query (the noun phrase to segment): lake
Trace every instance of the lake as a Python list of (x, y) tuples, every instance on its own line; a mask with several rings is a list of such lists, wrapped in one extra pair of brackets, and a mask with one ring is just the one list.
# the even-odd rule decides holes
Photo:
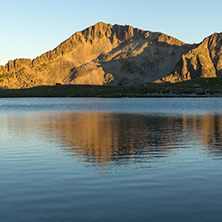
[(12, 98), (8, 99), (0, 99), (0, 205), (0, 222), (23, 222), (100, 221), (168, 221), (173, 222), (202, 221), (222, 221), (222, 213), (222, 98), (105, 98)]

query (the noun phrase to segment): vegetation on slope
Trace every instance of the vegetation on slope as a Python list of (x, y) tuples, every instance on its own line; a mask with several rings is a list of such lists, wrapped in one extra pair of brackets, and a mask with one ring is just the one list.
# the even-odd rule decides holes
[(164, 83), (160, 84), (156, 83), (147, 83), (142, 85), (128, 86), (106, 86), (84, 85), (59, 85), (59, 84), (52, 86), (42, 86), (24, 89), (0, 89), (0, 97), (204, 97), (215, 96), (222, 97), (222, 77), (217, 78), (201, 78), (182, 82), (176, 83)]

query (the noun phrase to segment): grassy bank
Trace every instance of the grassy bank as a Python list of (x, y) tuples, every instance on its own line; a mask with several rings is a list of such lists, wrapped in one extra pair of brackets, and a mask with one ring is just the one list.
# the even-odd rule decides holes
[(45, 86), (41, 86), (32, 88), (24, 89), (4, 89), (0, 90), (0, 97), (4, 98), (5, 97), (206, 97), (215, 96), (222, 97), (222, 77), (217, 78), (213, 78), (197, 79), (178, 83), (164, 83), (160, 84), (154, 83), (149, 83), (141, 85), (129, 86), (130, 87), (122, 86), (101, 86), (79, 85), (65, 85)]

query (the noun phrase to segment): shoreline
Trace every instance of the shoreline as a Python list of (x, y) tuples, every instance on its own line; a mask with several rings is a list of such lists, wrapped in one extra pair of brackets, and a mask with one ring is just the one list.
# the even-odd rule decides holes
[(63, 85), (43, 86), (39, 86), (31, 88), (19, 89), (5, 89), (1, 88), (0, 93), (0, 98), (31, 97), (91, 97), (114, 98), (129, 97), (136, 98), (140, 98), (144, 97), (149, 98), (158, 98), (177, 97), (179, 98), (186, 97), (194, 98), (199, 97), (203, 98), (214, 97), (222, 97), (222, 76), (217, 78), (203, 78), (195, 79), (187, 81), (175, 83), (146, 83), (141, 85), (123, 86), (114, 86), (84, 85)]

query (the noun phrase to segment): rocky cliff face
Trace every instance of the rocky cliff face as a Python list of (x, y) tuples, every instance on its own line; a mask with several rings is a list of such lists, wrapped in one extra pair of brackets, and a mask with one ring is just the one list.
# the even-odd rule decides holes
[(189, 50), (186, 54), (182, 55), (181, 59), (177, 64), (175, 68), (170, 74), (165, 77), (155, 82), (176, 82), (183, 81), (195, 78), (217, 77), (222, 76), (222, 33), (218, 34), (216, 33), (203, 40), (203, 42), (198, 45), (193, 49)]
[(189, 45), (162, 33), (156, 32), (145, 31), (128, 26), (113, 25), (102, 23), (97, 24), (82, 31), (76, 33), (53, 50), (45, 53), (33, 60), (27, 59), (17, 59), (13, 61), (9, 61), (5, 66), (0, 66), (0, 86), (10, 88), (24, 88), (42, 85), (52, 85), (56, 83), (67, 84), (89, 84), (102, 85), (107, 84), (116, 85), (120, 84), (127, 85), (138, 84), (148, 82), (177, 82), (199, 77), (214, 77), (222, 75), (222, 50), (221, 46), (222, 40), (222, 34), (214, 34), (198, 45)]

